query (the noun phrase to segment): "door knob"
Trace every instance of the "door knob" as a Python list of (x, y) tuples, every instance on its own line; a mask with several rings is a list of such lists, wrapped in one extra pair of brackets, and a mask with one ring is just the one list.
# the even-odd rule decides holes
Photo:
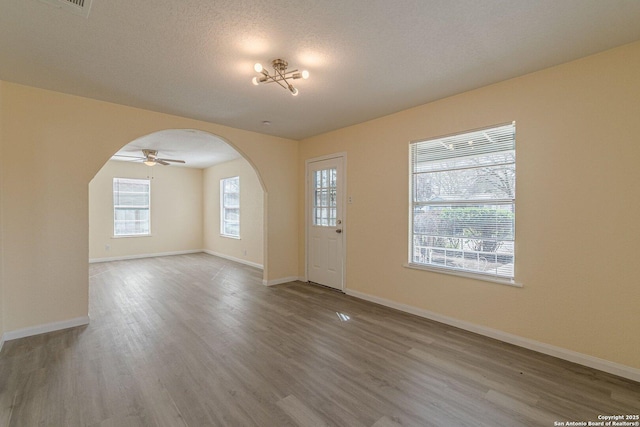
[(336, 229), (336, 233), (342, 233), (342, 229)]

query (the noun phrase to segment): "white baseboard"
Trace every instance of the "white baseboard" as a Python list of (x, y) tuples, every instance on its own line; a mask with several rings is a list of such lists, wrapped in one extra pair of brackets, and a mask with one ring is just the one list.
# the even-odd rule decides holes
[(26, 337), (56, 331), (89, 324), (90, 320), (89, 315), (76, 318), (29, 327), (5, 332), (2, 338), (2, 342)]
[(289, 276), (291, 277), (286, 277), (278, 279), (267, 280), (263, 280), (263, 285), (268, 286), (273, 286), (290, 282), (295, 281), (301, 280), (301, 278), (296, 276)]
[(139, 254), (133, 255), (112, 257), (102, 258), (90, 258), (88, 263), (95, 263), (115, 261), (127, 260), (147, 258), (167, 256), (180, 255), (198, 253), (205, 252), (201, 249), (196, 250), (192, 250), (178, 251), (157, 253), (145, 254)]
[(246, 260), (238, 258), (237, 258), (224, 254), (208, 250), (203, 250), (204, 253), (218, 257), (236, 262), (254, 267), (262, 270), (263, 269), (263, 265)]
[(345, 293), (352, 296), (422, 317), (462, 329), (492, 338), (521, 347), (552, 356), (632, 380), (640, 382), (640, 369), (624, 365), (548, 344), (472, 323), (456, 319), (423, 309), (349, 289), (345, 289)]

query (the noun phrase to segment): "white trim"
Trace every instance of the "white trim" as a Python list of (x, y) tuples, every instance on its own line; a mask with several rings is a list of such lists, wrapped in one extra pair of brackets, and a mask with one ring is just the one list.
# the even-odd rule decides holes
[(325, 155), (320, 156), (308, 159), (305, 160), (305, 164), (321, 161), (334, 159), (337, 158), (342, 158), (340, 157), (346, 158), (347, 154), (347, 152), (342, 151), (344, 152), (339, 152), (331, 154)]
[(81, 326), (89, 324), (90, 320), (89, 315), (76, 318), (55, 322), (33, 326), (12, 331), (5, 332), (3, 336), (3, 341), (7, 341), (31, 336)]
[(302, 280), (300, 277), (294, 276), (289, 276), (291, 277), (286, 277), (278, 279), (274, 279), (270, 280), (263, 279), (263, 285), (268, 286), (273, 286), (290, 282)]
[(357, 291), (346, 289), (345, 293), (351, 296), (372, 302), (395, 309), (432, 320), (492, 338), (521, 347), (565, 360), (635, 381), (640, 382), (640, 369), (620, 364), (563, 348), (519, 336), (487, 327), (449, 317), (427, 310), (371, 295)]
[(523, 284), (508, 278), (504, 278), (483, 274), (476, 274), (476, 273), (448, 268), (440, 268), (433, 266), (414, 263), (403, 263), (403, 267), (411, 269), (434, 272), (436, 273), (452, 275), (498, 284), (522, 288)]
[(2, 350), (2, 348), (4, 344), (5, 340), (5, 334), (2, 334), (0, 337), (0, 353)]
[(95, 258), (89, 259), (89, 263), (95, 263), (115, 261), (147, 258), (167, 256), (180, 255), (188, 254), (201, 253), (205, 251), (201, 249), (195, 250), (176, 251), (158, 253), (144, 254), (139, 254), (123, 256), (112, 257), (102, 258)]
[(238, 258), (233, 257), (228, 255), (216, 252), (209, 250), (204, 250), (203, 252), (213, 256), (219, 257), (225, 259), (236, 262), (254, 267), (262, 270), (264, 266), (261, 264), (256, 263), (246, 260)]
[(233, 239), (240, 240), (242, 239), (240, 238), (242, 237), (238, 236), (223, 234), (221, 232), (220, 237)]

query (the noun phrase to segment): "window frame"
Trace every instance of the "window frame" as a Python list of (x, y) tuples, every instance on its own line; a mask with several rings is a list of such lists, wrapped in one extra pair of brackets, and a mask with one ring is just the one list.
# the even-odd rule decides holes
[[(241, 239), (240, 230), (241, 226), (240, 215), (241, 208), (240, 197), (241, 193), (240, 186), (240, 176), (229, 177), (220, 179), (220, 235), (224, 237), (237, 239)], [(238, 202), (237, 206), (227, 206), (225, 202), (225, 194), (237, 194), (237, 198)], [(226, 209), (237, 209), (238, 213), (238, 217), (237, 221), (226, 220)], [(237, 192), (227, 192), (225, 189), (225, 183), (232, 180), (236, 180), (238, 191)], [(226, 224), (237, 224), (238, 233), (236, 234), (226, 233)]]
[(318, 169), (314, 171), (312, 182), (314, 190), (313, 199), (311, 205), (312, 226), (316, 227), (329, 227), (336, 228), (338, 224), (338, 185), (337, 181), (338, 171), (338, 167), (330, 167), (323, 169)]
[[(113, 218), (113, 237), (116, 238), (143, 237), (151, 237), (151, 180), (147, 178), (131, 178), (113, 177), (112, 184), (112, 196)], [(145, 205), (141, 205), (136, 208), (129, 207), (129, 209), (144, 210), (148, 212), (146, 221), (148, 225), (147, 227), (148, 231), (144, 233), (119, 234), (117, 230), (116, 223), (119, 221), (123, 221), (127, 222), (129, 220), (118, 220), (115, 213), (119, 210), (127, 209), (128, 205), (116, 205), (116, 183), (125, 182), (125, 181), (134, 182), (142, 182), (146, 183), (147, 189), (147, 197), (148, 203)], [(118, 189), (117, 192), (118, 195), (123, 192)]]
[[(514, 121), (437, 137), (411, 141), (409, 145), (409, 206), (408, 215), (409, 219), (408, 236), (408, 261), (404, 266), (410, 268), (430, 271), (520, 287), (522, 287), (521, 283), (516, 282), (516, 238), (515, 234), (516, 208), (516, 149), (516, 123)], [(496, 207), (505, 203), (504, 199), (478, 197), (463, 199), (463, 196), (455, 197), (448, 203), (439, 200), (432, 203), (419, 199), (415, 186), (416, 175), (423, 173), (437, 173), (437, 171), (455, 171), (458, 167), (446, 167), (435, 169), (429, 172), (419, 171), (418, 163), (413, 154), (420, 150), (419, 144), (431, 144), (438, 143), (444, 145), (443, 140), (458, 138), (462, 139), (478, 132), (486, 132), (509, 126), (513, 127), (512, 150), (482, 151), (471, 155), (467, 153), (449, 157), (435, 157), (431, 162), (440, 166), (450, 160), (458, 161), (485, 157), (489, 155), (503, 154), (513, 150), (513, 162), (512, 160), (513, 176), (513, 194), (510, 202), (512, 219), (512, 271), (510, 275), (498, 274), (498, 267), (494, 270), (485, 272), (470, 268), (448, 266), (446, 261), (441, 265), (417, 262), (415, 256), (415, 222), (416, 208), (427, 206), (433, 207), (450, 205), (455, 206), (464, 206), (483, 205), (485, 209), (489, 206)], [(478, 170), (489, 167), (499, 163), (486, 164), (480, 163), (476, 166), (467, 169)], [(466, 259), (465, 252), (462, 248), (462, 261)], [(430, 163), (426, 161), (421, 164)], [(461, 241), (465, 238), (459, 237)]]

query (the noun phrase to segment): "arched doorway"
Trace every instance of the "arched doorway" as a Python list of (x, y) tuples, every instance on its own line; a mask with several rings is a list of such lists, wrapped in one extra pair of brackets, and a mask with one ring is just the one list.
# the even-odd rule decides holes
[[(211, 254), (263, 269), (263, 279), (265, 279), (266, 251), (266, 190), (260, 174), (248, 158), (228, 141), (214, 134), (194, 129), (168, 129), (148, 134), (123, 146), (102, 168), (89, 183), (89, 262), (108, 261), (204, 251)], [(127, 184), (139, 181), (149, 192), (148, 205), (127, 209)], [(229, 178), (238, 178), (240, 206), (231, 206), (239, 209), (225, 209), (224, 203), (225, 197), (221, 182)], [(238, 213), (240, 235), (225, 234), (221, 227), (225, 219)], [(156, 157), (170, 160), (150, 166), (144, 163), (147, 153), (142, 150), (151, 150)], [(114, 199), (116, 181), (122, 183), (124, 204), (116, 206)], [(145, 228), (126, 230), (129, 226), (140, 221), (147, 221)], [(116, 230), (116, 224), (125, 226), (120, 231)], [(184, 164), (171, 160), (184, 160)]]

